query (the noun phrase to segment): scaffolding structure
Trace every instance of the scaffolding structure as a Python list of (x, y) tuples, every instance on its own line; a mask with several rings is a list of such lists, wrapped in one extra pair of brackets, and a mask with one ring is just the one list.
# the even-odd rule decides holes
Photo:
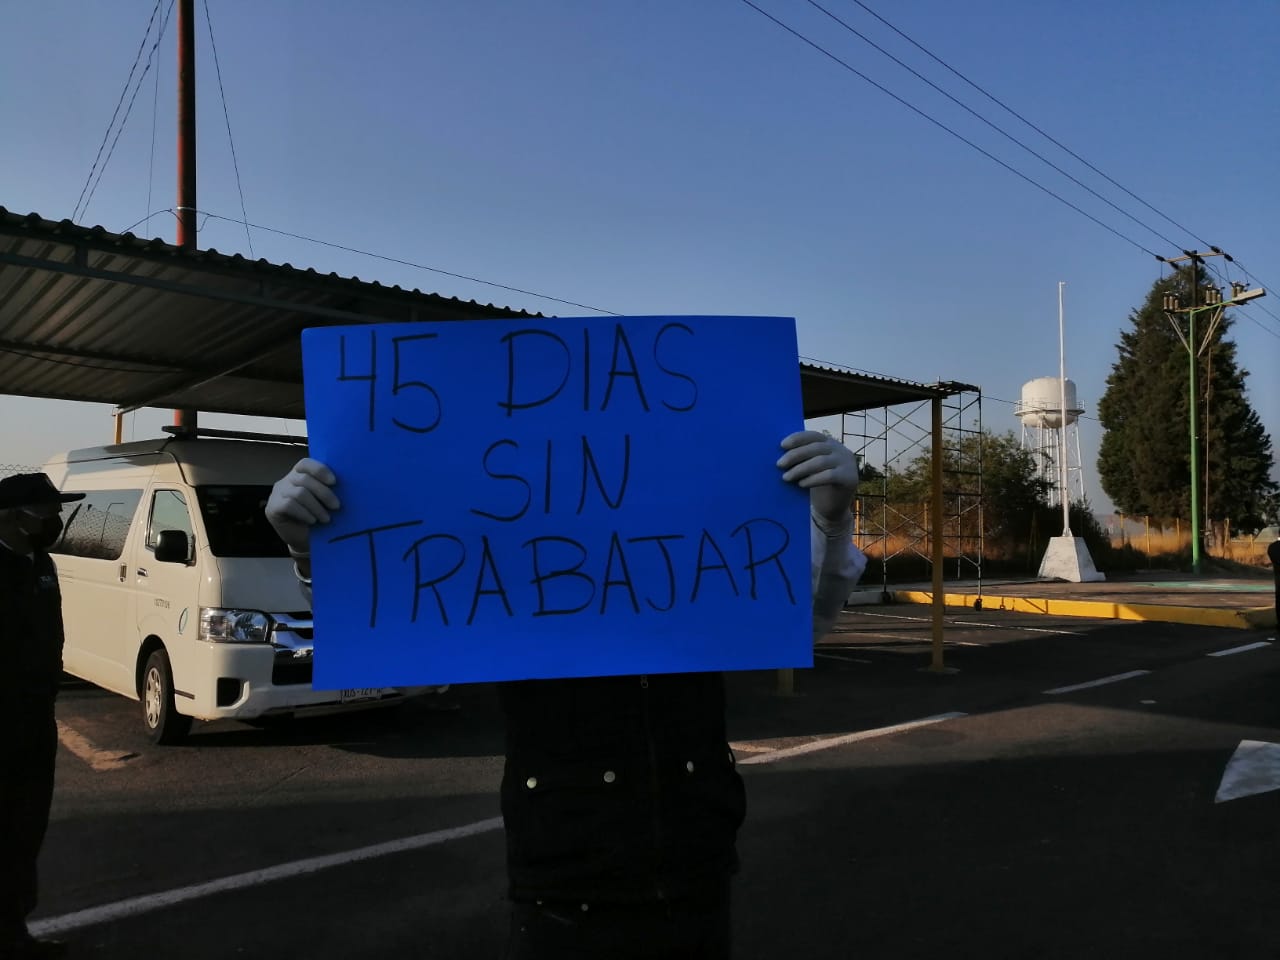
[[(895, 564), (910, 570), (906, 557), (921, 558), (931, 573), (933, 560), (929, 514), (930, 489), (925, 484), (916, 503), (890, 496), (896, 482), (915, 465), (914, 475), (919, 476), (919, 461), (929, 458), (932, 446), (932, 399), (841, 414), (841, 440), (857, 454), (864, 477), (855, 504), (855, 542), (869, 557), (881, 559), (881, 592), (887, 598)], [(982, 451), (982, 398), (980, 388), (954, 382), (929, 385), (941, 393), (943, 474), (942, 485), (942, 530), (944, 573), (950, 571), (954, 580), (977, 580), (976, 592), (981, 597), (983, 548)]]

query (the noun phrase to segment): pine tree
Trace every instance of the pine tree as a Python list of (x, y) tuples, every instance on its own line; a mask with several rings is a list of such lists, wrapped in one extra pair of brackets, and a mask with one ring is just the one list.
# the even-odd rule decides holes
[[(1194, 281), (1197, 303), (1206, 303), (1204, 278), (1185, 269), (1154, 283), (1143, 306), (1130, 314), (1131, 329), (1122, 331), (1117, 355), (1098, 409), (1104, 432), (1097, 466), (1103, 489), (1122, 512), (1168, 518), (1190, 518), (1189, 364), (1188, 353), (1163, 311), (1164, 295), (1173, 293), (1189, 304)], [(1202, 507), (1214, 521), (1229, 519), (1237, 526), (1258, 525), (1277, 484), (1268, 479), (1272, 463), (1272, 443), (1246, 396), (1247, 371), (1237, 365), (1235, 344), (1226, 336), (1234, 321), (1225, 313), (1199, 359), (1197, 378), (1198, 432)], [(1212, 311), (1197, 314), (1197, 339), (1201, 342)]]

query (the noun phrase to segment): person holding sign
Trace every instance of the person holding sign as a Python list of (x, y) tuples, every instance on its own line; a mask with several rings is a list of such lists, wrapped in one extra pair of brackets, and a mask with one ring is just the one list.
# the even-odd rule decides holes
[[(517, 960), (551, 957), (695, 957), (707, 960), (730, 957), (730, 876), (737, 870), (736, 835), (745, 815), (745, 790), (726, 736), (724, 680), (719, 672), (505, 681), (498, 686), (507, 721), (505, 770), (501, 788), (512, 917), (508, 957)], [(805, 430), (785, 437), (777, 464), (783, 480), (808, 490), (810, 499), (811, 593), (814, 639), (826, 634), (867, 562), (853, 544), (850, 505), (858, 483), (857, 459), (846, 447), (824, 434)], [(295, 557), (298, 577), (310, 600), (310, 535), (314, 526), (328, 523), (340, 508), (333, 470), (314, 459), (304, 459), (274, 486), (265, 514)]]

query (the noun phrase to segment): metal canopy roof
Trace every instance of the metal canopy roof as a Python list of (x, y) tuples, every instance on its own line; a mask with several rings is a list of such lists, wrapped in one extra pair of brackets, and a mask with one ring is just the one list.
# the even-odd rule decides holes
[[(208, 251), (186, 250), (164, 242), (10, 212), (0, 206), (0, 394), (112, 403), (125, 411), (145, 406), (193, 408), (213, 412), (303, 419), (300, 331), (311, 326), (377, 322), (532, 317), (539, 314), (338, 276)], [(805, 363), (800, 370), (806, 418), (933, 398), (975, 388), (952, 384), (924, 385)]]
[(951, 382), (929, 385), (916, 382), (861, 373), (830, 366), (807, 362), (801, 364), (801, 374), (803, 405), (806, 418), (817, 417), (944, 397), (965, 391), (977, 391), (977, 387)]
[(113, 403), (126, 410), (143, 406), (192, 407), (206, 411), (302, 418), (300, 330), (308, 326), (372, 322), (532, 316), (519, 311), (304, 270), (207, 251), (190, 251), (159, 241), (10, 213), (0, 206), (0, 393)]

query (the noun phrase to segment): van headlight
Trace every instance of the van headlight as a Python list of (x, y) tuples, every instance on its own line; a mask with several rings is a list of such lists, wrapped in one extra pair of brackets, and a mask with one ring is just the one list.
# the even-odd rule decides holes
[(267, 614), (258, 611), (218, 608), (201, 608), (200, 640), (212, 642), (263, 643), (268, 641), (272, 620)]

